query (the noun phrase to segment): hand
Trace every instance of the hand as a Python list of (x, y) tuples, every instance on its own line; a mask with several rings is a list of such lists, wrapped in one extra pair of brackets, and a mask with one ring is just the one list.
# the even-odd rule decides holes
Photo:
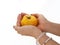
[(28, 15), (26, 13), (22, 13), (18, 15), (17, 20), (16, 26), (17, 24), (17, 26), (21, 26), (21, 19), (22, 19), (24, 15)]
[(31, 14), (33, 15), (38, 19), (39, 23), (37, 27), (40, 29), (42, 29), (40, 30), (46, 32), (46, 30), (49, 26), (49, 22), (50, 23), (42, 14)]
[(16, 31), (20, 34), (25, 35), (32, 36), (36, 38), (38, 37), (38, 34), (39, 36), (41, 32), (40, 29), (39, 29), (36, 27), (31, 25), (29, 26), (21, 26), (20, 21), (21, 23), (21, 19), (22, 19), (25, 14), (26, 16), (26, 13), (22, 13), (18, 15), (17, 20), (17, 21), (16, 25), (18, 26), (13, 26)]
[(20, 26), (14, 26), (14, 29), (20, 34), (30, 36), (37, 38), (40, 34), (41, 33), (42, 33), (37, 27), (30, 25), (28, 26), (24, 26), (18, 27)]

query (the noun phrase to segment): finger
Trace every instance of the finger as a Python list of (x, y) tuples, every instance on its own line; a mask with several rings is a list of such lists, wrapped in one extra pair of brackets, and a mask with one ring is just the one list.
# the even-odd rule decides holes
[(45, 19), (47, 19), (41, 14), (31, 14), (34, 16), (38, 18), (38, 20)]
[(18, 32), (16, 33), (24, 35), (25, 33), (26, 28), (23, 26), (24, 27), (13, 26), (13, 28)]
[(20, 29), (21, 28), (17, 26), (13, 26), (13, 27), (16, 31)]
[(17, 30), (16, 26), (13, 26), (14, 29)]
[(20, 26), (21, 14), (19, 14), (17, 18), (17, 26)]
[(22, 16), (27, 15), (27, 13), (23, 13), (22, 11), (21, 16), (24, 17)]
[(39, 16), (38, 20), (43, 22), (43, 21), (47, 20), (42, 14), (40, 15)]
[(41, 17), (45, 17), (41, 14), (36, 14), (38, 13), (34, 14), (30, 14), (38, 18)]
[(20, 31), (20, 27), (14, 26), (13, 27), (17, 32), (18, 34), (22, 34), (22, 31)]
[(36, 14), (38, 13), (34, 14), (31, 15), (35, 16), (38, 20), (39, 21), (38, 24), (40, 24), (40, 18), (41, 14)]
[(39, 24), (45, 20), (43, 15), (41, 13), (38, 18)]
[(26, 16), (26, 13), (22, 13), (18, 15), (17, 20), (17, 26), (21, 26), (21, 19), (22, 19), (25, 14)]
[(36, 17), (37, 19), (39, 16), (39, 14), (35, 13), (37, 14), (30, 14)]

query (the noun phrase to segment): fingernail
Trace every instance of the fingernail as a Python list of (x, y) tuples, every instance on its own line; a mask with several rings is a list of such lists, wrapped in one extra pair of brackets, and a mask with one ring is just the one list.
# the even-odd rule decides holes
[(15, 26), (12, 27), (15, 28)]

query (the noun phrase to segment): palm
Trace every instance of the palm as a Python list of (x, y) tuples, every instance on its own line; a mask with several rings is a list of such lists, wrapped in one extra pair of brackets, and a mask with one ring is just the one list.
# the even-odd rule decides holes
[[(25, 14), (26, 16), (26, 13), (22, 13), (18, 15), (17, 20), (17, 26), (14, 26), (14, 28), (19, 34), (31, 36), (35, 37), (33, 36), (37, 34), (37, 36), (39, 32), (39, 35), (41, 31), (39, 30), (41, 29), (36, 28), (40, 26), (38, 25), (37, 27), (33, 26), (29, 25), (31, 26), (21, 26), (20, 22), (21, 24), (21, 19), (22, 19)], [(39, 24), (40, 24), (40, 23), (39, 22)]]
[(23, 27), (14, 26), (14, 29), (20, 34), (29, 36), (33, 36), (34, 38), (34, 34), (40, 32), (40, 31), (37, 27), (30, 25), (28, 26), (21, 26)]

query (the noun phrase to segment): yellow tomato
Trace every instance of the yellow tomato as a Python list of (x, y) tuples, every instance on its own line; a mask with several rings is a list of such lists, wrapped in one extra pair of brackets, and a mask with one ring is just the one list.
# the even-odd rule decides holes
[(21, 24), (22, 26), (27, 25), (32, 25), (36, 26), (38, 22), (36, 17), (32, 15), (27, 15), (23, 16), (23, 17), (21, 21)]

